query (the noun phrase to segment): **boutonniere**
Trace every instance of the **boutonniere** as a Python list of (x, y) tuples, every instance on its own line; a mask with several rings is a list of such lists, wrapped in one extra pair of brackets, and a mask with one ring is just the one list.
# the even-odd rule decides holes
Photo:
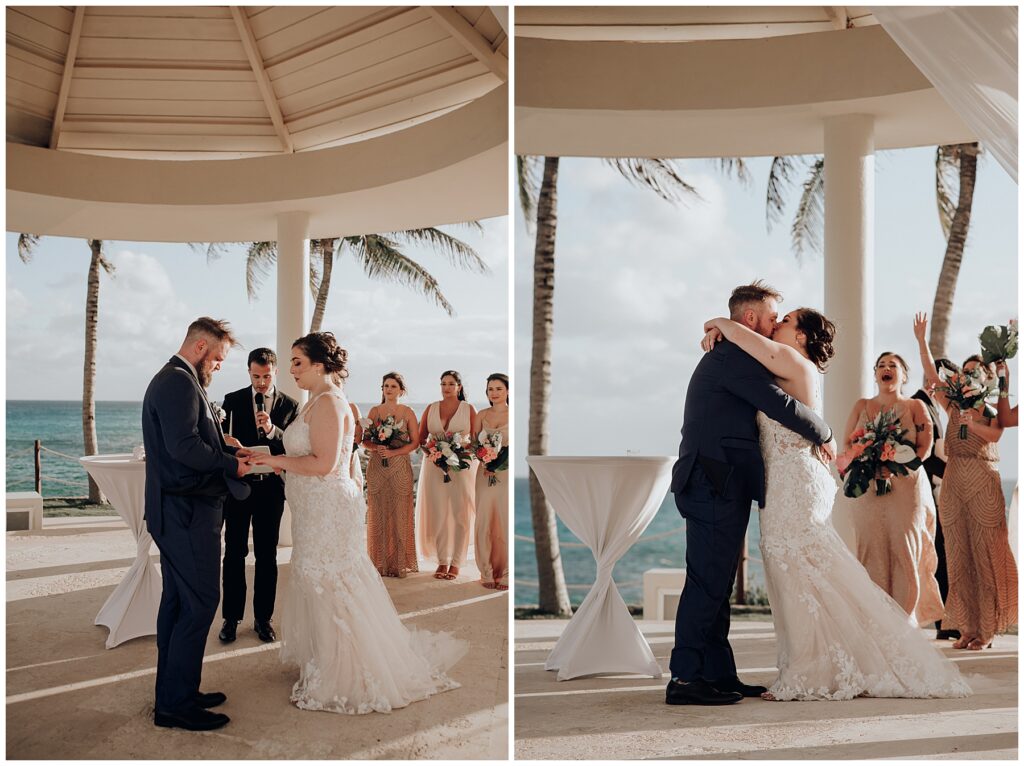
[(223, 422), (227, 416), (225, 409), (219, 404), (215, 402), (211, 401), (210, 403), (210, 407), (215, 417), (219, 422)]

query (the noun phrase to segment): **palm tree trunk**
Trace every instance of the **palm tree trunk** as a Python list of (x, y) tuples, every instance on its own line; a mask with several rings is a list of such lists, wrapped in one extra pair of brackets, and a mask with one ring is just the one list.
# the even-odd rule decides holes
[[(82, 418), (84, 449), (85, 455), (95, 455), (98, 451), (95, 417), (94, 387), (96, 368), (96, 350), (98, 334), (98, 309), (102, 247), (102, 240), (89, 240), (91, 259), (88, 274), (85, 325), (85, 345), (82, 408)], [(99, 488), (90, 476), (89, 481), (89, 503), (101, 504), (106, 502)]]
[(969, 228), (976, 176), (978, 147), (977, 143), (958, 145), (959, 161), (959, 194), (957, 206), (952, 222), (933, 304), (929, 345), (934, 358), (947, 357), (948, 334), (955, 291)]
[(320, 331), (329, 293), (333, 266), (334, 248), (334, 239), (321, 239), (315, 241), (316, 247), (322, 258), (322, 274), (315, 301), (315, 306), (309, 332), (312, 333)]
[[(528, 455), (543, 455), (547, 453), (548, 430), (547, 425), (550, 388), (551, 346), (553, 327), (553, 309), (555, 256), (558, 157), (546, 157), (537, 210), (537, 229), (534, 260), (534, 289)], [(539, 607), (542, 612), (562, 616), (572, 615), (561, 563), (555, 516), (535, 475), (530, 472), (530, 501), (539, 583)]]

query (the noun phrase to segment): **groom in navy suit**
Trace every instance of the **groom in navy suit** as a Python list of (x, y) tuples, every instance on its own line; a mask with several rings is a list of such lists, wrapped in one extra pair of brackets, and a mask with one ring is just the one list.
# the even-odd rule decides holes
[(142, 426), (146, 460), (145, 512), (146, 525), (160, 550), (163, 588), (157, 621), (157, 667), (154, 723), (159, 726), (209, 731), (227, 724), (229, 717), (208, 710), (227, 701), (221, 692), (200, 693), (199, 689), (205, 645), (219, 600), (222, 507), (228, 494), (240, 499), (249, 495), (250, 487), (239, 479), (250, 471), (248, 451), (226, 446), (219, 422), (206, 396), (206, 389), (235, 341), (226, 323), (203, 316), (190, 325), (180, 349), (152, 379), (143, 400)]
[[(679, 457), (674, 467), (671, 487), (677, 506), (686, 523), (686, 579), (678, 607), (666, 700), (667, 704), (729, 704), (764, 693), (766, 687), (746, 685), (739, 680), (728, 636), (730, 624), (730, 597), (753, 502), (764, 505), (764, 470), (756, 418), (758, 411), (818, 445), (827, 460), (835, 455), (831, 429), (818, 415), (780, 389), (767, 369), (735, 345), (723, 339), (699, 361), (687, 389)], [(735, 288), (729, 301), (730, 317), (764, 336), (773, 335), (781, 294), (760, 282)]]

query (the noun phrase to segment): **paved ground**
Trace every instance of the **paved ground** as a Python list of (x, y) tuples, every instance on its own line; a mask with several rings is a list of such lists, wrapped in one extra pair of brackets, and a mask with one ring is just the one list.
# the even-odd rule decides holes
[[(348, 716), (297, 710), (287, 699), (298, 671), (278, 662), (277, 644), (262, 644), (244, 622), (237, 641), (226, 648), (217, 640), (218, 621), (210, 632), (202, 688), (223, 691), (230, 697), (223, 709), (233, 720), (218, 732), (198, 733), (156, 728), (151, 719), (156, 654), (154, 637), (137, 638), (110, 650), (103, 649), (108, 630), (92, 625), (96, 614), (134, 557), (135, 546), (125, 525), (115, 517), (48, 518), (42, 533), (7, 532), (6, 756), (13, 759), (426, 759), (505, 759), (508, 748), (508, 596), (481, 588), (471, 565), (464, 569), (465, 577), (454, 583), (433, 580), (429, 572), (385, 582), (399, 612), (419, 628), (451, 631), (470, 642), (470, 652), (451, 672), (463, 687), (386, 715)], [(288, 583), (289, 566), (281, 567), (280, 594)], [(287, 561), (291, 549), (280, 549), (279, 560)]]
[[(943, 651), (960, 666), (976, 694), (963, 700), (886, 700), (861, 698), (846, 702), (768, 702), (750, 699), (726, 708), (664, 705), (666, 677), (660, 680), (632, 675), (610, 675), (557, 682), (554, 673), (543, 670), (544, 660), (567, 623), (563, 621), (529, 620), (515, 622), (515, 756), (519, 759), (885, 759), (1017, 759), (1017, 636), (996, 637), (993, 649), (980, 652), (955, 651), (944, 641)], [(775, 676), (775, 643), (771, 621), (734, 621), (731, 638), (742, 678), (748, 682), (768, 684)], [(667, 622), (639, 622), (664, 670), (672, 644), (674, 626)]]

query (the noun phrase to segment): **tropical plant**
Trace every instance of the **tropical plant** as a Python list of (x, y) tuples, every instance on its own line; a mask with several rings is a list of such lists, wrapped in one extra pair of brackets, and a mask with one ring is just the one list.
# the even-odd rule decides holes
[[(551, 382), (551, 358), (557, 218), (557, 186), (559, 157), (517, 156), (517, 180), (519, 201), (528, 229), (536, 231), (534, 258), (534, 275), (528, 455), (547, 454), (548, 430), (548, 410)], [(531, 512), (538, 574), (539, 612), (563, 616), (571, 615), (571, 608), (562, 568), (555, 516), (535, 475), (529, 475)], [(632, 184), (652, 191), (666, 201), (675, 203), (699, 196), (695, 188), (684, 180), (672, 160), (640, 158), (615, 158), (604, 160)]]
[[(333, 278), (334, 261), (347, 252), (360, 263), (369, 278), (397, 283), (417, 290), (451, 316), (456, 312), (442, 291), (436, 278), (424, 267), (403, 252), (404, 247), (411, 245), (425, 245), (444, 256), (453, 266), (477, 273), (488, 273), (489, 267), (474, 249), (464, 241), (437, 228), (432, 227), (381, 234), (371, 234), (310, 240), (310, 261), (309, 286), (315, 302), (309, 332), (318, 332), (321, 327)], [(246, 289), (250, 300), (255, 299), (262, 281), (271, 271), (277, 259), (277, 243), (272, 241), (246, 243)], [(217, 257), (224, 251), (224, 243), (203, 244), (208, 257)], [(476, 221), (463, 224), (478, 231), (483, 229)]]
[[(85, 455), (95, 455), (99, 451), (96, 430), (95, 399), (96, 353), (98, 338), (98, 311), (101, 267), (108, 275), (114, 275), (115, 267), (106, 257), (103, 251), (103, 240), (87, 239), (91, 257), (87, 280), (85, 323), (85, 342), (82, 403), (83, 450)], [(30, 263), (41, 237), (31, 234), (19, 234), (17, 246), (19, 256), (24, 263)], [(105, 499), (93, 479), (89, 475), (89, 502), (96, 504), (104, 503)]]

